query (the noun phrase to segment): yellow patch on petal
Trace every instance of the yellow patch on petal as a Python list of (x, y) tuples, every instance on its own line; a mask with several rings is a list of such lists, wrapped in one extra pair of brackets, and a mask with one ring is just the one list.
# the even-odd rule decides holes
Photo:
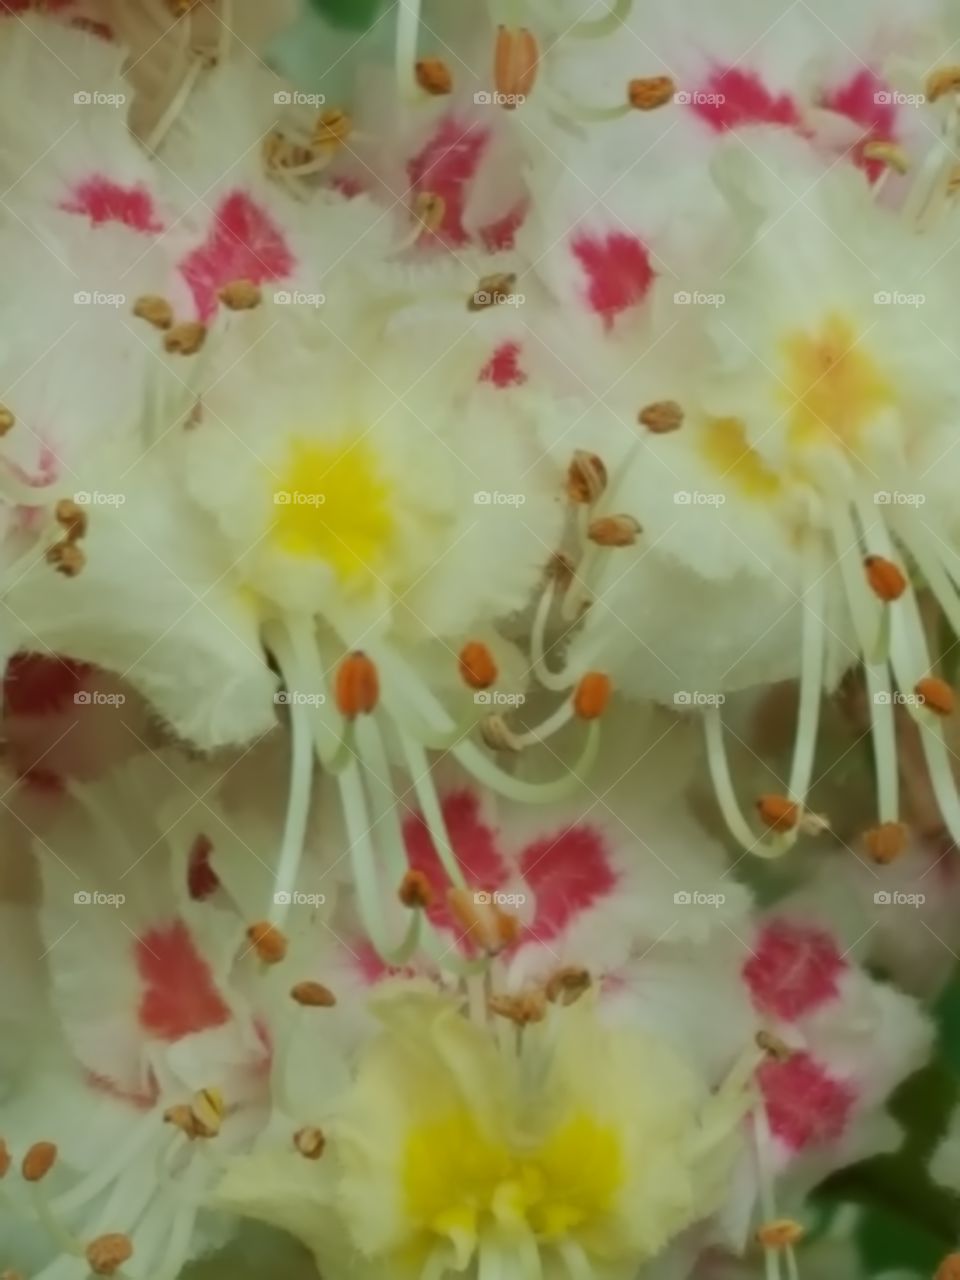
[(746, 497), (764, 500), (774, 499), (781, 491), (781, 481), (777, 474), (748, 443), (744, 424), (737, 418), (710, 419), (703, 428), (700, 437), (701, 452), (707, 462), (718, 474), (737, 486)]
[(588, 1113), (575, 1115), (554, 1132), (540, 1148), (535, 1158), (535, 1166), (542, 1179), (543, 1197), (531, 1207), (530, 1220), (538, 1235), (545, 1239), (559, 1238), (578, 1226), (600, 1220), (614, 1209), (617, 1192), (626, 1178), (621, 1143), (616, 1130), (611, 1126), (601, 1124)]
[(272, 534), (275, 544), (290, 555), (321, 560), (330, 565), (343, 585), (359, 586), (365, 578), (372, 585), (389, 551), (394, 532), (390, 488), (382, 478), (375, 453), (362, 439), (348, 438), (331, 445), (296, 440), (291, 443), (287, 464), (273, 495), (276, 507)]
[(789, 428), (792, 443), (801, 446), (832, 438), (855, 452), (862, 435), (880, 413), (895, 406), (898, 401), (894, 385), (867, 349), (854, 325), (841, 314), (835, 313), (828, 316), (818, 333), (799, 332), (789, 335), (782, 344), (785, 373), (781, 399), (789, 414)]

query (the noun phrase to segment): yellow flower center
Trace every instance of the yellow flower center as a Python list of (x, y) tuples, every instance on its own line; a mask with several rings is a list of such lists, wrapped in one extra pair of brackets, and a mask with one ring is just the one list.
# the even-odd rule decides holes
[(748, 443), (744, 424), (736, 418), (710, 419), (704, 427), (701, 438), (701, 450), (706, 461), (722, 476), (738, 487), (745, 496), (760, 499), (773, 499), (780, 491), (782, 485), (778, 476)]
[(363, 440), (347, 438), (330, 445), (294, 440), (291, 444), (286, 468), (274, 492), (275, 512), (272, 534), (275, 545), (292, 556), (323, 560), (331, 566), (342, 585), (357, 587), (378, 577), (389, 552), (394, 532), (390, 488), (381, 477), (374, 452)]

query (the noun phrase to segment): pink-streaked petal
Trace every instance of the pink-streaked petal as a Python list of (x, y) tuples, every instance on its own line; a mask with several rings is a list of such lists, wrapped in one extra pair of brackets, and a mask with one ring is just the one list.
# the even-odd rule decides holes
[(218, 293), (226, 284), (242, 278), (260, 284), (284, 279), (293, 272), (296, 262), (287, 238), (268, 211), (245, 192), (236, 190), (223, 198), (216, 209), (213, 226), (204, 242), (180, 264), (180, 270), (192, 292), (200, 319), (207, 322), (219, 307)]
[(602, 832), (586, 825), (576, 825), (530, 844), (521, 857), (521, 872), (525, 881), (535, 894), (536, 909), (534, 918), (529, 927), (529, 934), (542, 943), (556, 937), (582, 914), (616, 889), (619, 878), (610, 864)]
[(494, 222), (480, 228), (479, 237), (484, 247), (490, 252), (507, 251), (514, 247), (516, 236), (526, 217), (526, 206), (522, 205), (505, 214)]
[(88, 1071), (85, 1078), (92, 1089), (116, 1099), (130, 1104), (139, 1110), (150, 1110), (159, 1099), (160, 1089), (151, 1071), (149, 1088), (140, 1091), (124, 1089), (107, 1077), (96, 1072)]
[(444, 203), (444, 217), (434, 234), (447, 245), (464, 245), (470, 240), (463, 224), (466, 196), (465, 187), (477, 171), (482, 154), (489, 143), (489, 130), (477, 123), (470, 123), (454, 116), (446, 116), (422, 149), (408, 162), (408, 178), (415, 194), (429, 192), (441, 197)]
[(76, 695), (94, 669), (87, 665), (69, 659), (32, 653), (20, 653), (11, 658), (3, 679), (4, 711), (10, 715), (36, 716), (62, 712), (73, 706)]
[(759, 1068), (757, 1075), (765, 1101), (771, 1130), (774, 1136), (795, 1152), (838, 1140), (844, 1133), (857, 1098), (856, 1092), (847, 1084), (832, 1077), (806, 1053), (795, 1053), (786, 1061), (768, 1061)]
[(213, 868), (211, 859), (214, 851), (213, 843), (207, 836), (200, 834), (195, 839), (188, 855), (187, 880), (190, 897), (195, 901), (204, 901), (213, 895), (221, 886), (221, 880)]
[(125, 185), (115, 182), (103, 175), (93, 175), (78, 182), (60, 206), (63, 211), (87, 217), (93, 226), (108, 224), (121, 224), (145, 235), (157, 235), (164, 231), (164, 223), (158, 216), (153, 196), (143, 184)]
[(198, 950), (188, 929), (182, 921), (177, 920), (170, 924), (151, 929), (136, 941), (134, 955), (136, 968), (143, 985), (138, 1011), (139, 1025), (152, 1037), (171, 1042), (190, 1034), (218, 1027), (230, 1019), (230, 1010), (215, 987), (210, 969)]
[(520, 365), (521, 346), (515, 342), (507, 342), (496, 348), (490, 359), (484, 366), (480, 374), (480, 380), (491, 383), (499, 389), (520, 385), (527, 381), (527, 376)]
[(866, 172), (871, 181), (876, 181), (885, 170), (884, 161), (866, 159), (863, 151), (871, 141), (896, 141), (896, 127), (897, 111), (890, 85), (868, 69), (864, 69), (846, 84), (826, 95), (821, 105), (845, 116), (864, 129), (865, 134), (853, 149), (852, 156), (856, 164)]
[(571, 248), (586, 277), (586, 300), (590, 308), (609, 325), (622, 311), (643, 301), (655, 278), (648, 250), (638, 237), (624, 232), (615, 232), (593, 235), (581, 232), (574, 237)]
[(801, 116), (798, 106), (787, 94), (773, 95), (755, 74), (735, 68), (716, 70), (691, 98), (690, 110), (718, 134), (746, 126), (767, 124), (795, 128), (800, 126)]
[(755, 1005), (761, 1011), (787, 1021), (793, 1021), (839, 996), (839, 980), (849, 967), (840, 954), (833, 936), (825, 930), (778, 919), (766, 924), (743, 971)]

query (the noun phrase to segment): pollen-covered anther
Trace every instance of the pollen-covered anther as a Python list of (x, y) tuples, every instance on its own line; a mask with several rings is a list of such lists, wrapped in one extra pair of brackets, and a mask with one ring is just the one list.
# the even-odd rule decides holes
[(642, 408), (638, 415), (638, 422), (654, 434), (667, 434), (680, 428), (684, 420), (684, 412), (682, 407), (677, 401), (665, 400), (652, 403)]
[(226, 1111), (223, 1094), (217, 1088), (209, 1088), (197, 1092), (191, 1100), (190, 1109), (194, 1120), (196, 1137), (213, 1138), (219, 1134)]
[(467, 306), (469, 311), (480, 311), (504, 302), (513, 295), (517, 279), (516, 273), (508, 272), (493, 274), (482, 278), (468, 300)]
[(863, 149), (863, 155), (866, 160), (884, 163), (891, 169), (904, 176), (910, 170), (910, 158), (905, 148), (895, 142), (882, 140), (875, 140), (867, 143)]
[(315, 122), (312, 135), (312, 140), (314, 145), (321, 148), (339, 147), (351, 134), (353, 127), (353, 121), (347, 112), (340, 108), (330, 108), (320, 113)]
[(262, 962), (269, 965), (281, 963), (286, 957), (288, 946), (288, 940), (282, 931), (269, 922), (261, 921), (250, 925), (246, 931), (248, 940)]
[(925, 97), (929, 102), (934, 103), (947, 94), (953, 92), (960, 92), (960, 65), (954, 64), (939, 68), (932, 72), (927, 79), (925, 89)]
[(763, 1224), (757, 1229), (756, 1236), (757, 1241), (766, 1248), (783, 1248), (797, 1244), (805, 1236), (805, 1229), (802, 1224), (792, 1219), (775, 1219)]
[(596, 719), (604, 714), (612, 694), (612, 682), (609, 676), (601, 672), (591, 672), (584, 675), (578, 684), (573, 697), (574, 711), (578, 718), (588, 721)]
[(478, 641), (469, 641), (463, 647), (459, 655), (459, 669), (461, 677), (468, 686), (477, 690), (483, 690), (489, 688), (497, 678), (498, 669), (487, 645)]
[(6, 435), (14, 426), (16, 422), (15, 415), (7, 407), (0, 405), (0, 438)]
[(635, 109), (643, 111), (655, 110), (674, 100), (677, 91), (675, 83), (671, 77), (664, 75), (630, 79), (628, 84), (627, 95), (630, 105)]
[(934, 1280), (960, 1280), (960, 1252), (952, 1252), (943, 1258), (939, 1265), (935, 1274)]
[(593, 983), (589, 970), (568, 965), (554, 973), (546, 983), (545, 994), (548, 1001), (566, 1006), (571, 1005), (587, 991)]
[(23, 1158), (21, 1169), (24, 1180), (34, 1183), (42, 1180), (52, 1169), (58, 1157), (58, 1150), (55, 1144), (46, 1141), (42, 1141), (32, 1145)]
[(756, 805), (759, 816), (766, 827), (776, 832), (784, 833), (795, 829), (801, 821), (801, 806), (784, 796), (776, 794), (767, 794), (758, 798)]
[(950, 716), (955, 708), (956, 695), (952, 687), (943, 680), (936, 677), (925, 677), (914, 687), (914, 692), (920, 703), (927, 709), (939, 716), (944, 717)]
[(542, 992), (534, 991), (513, 995), (492, 995), (488, 1001), (488, 1008), (491, 1013), (508, 1019), (520, 1027), (544, 1020), (546, 1013), (546, 999)]
[(292, 141), (278, 130), (268, 134), (263, 143), (262, 155), (265, 166), (269, 172), (301, 167), (310, 163), (315, 157), (310, 148)]
[(623, 514), (600, 517), (592, 521), (588, 528), (587, 537), (593, 542), (602, 547), (618, 548), (634, 546), (643, 529), (640, 524), (633, 516)]
[(362, 652), (356, 650), (341, 662), (335, 675), (335, 701), (340, 712), (347, 720), (352, 720), (363, 714), (371, 714), (375, 709), (379, 700), (379, 675), (374, 662)]
[(883, 556), (872, 555), (865, 558), (864, 565), (867, 581), (875, 595), (883, 602), (890, 603), (900, 598), (907, 587), (907, 579), (901, 569), (892, 561)]
[(411, 868), (405, 873), (398, 892), (399, 901), (409, 909), (427, 909), (432, 905), (435, 895), (431, 884), (424, 872)]
[(99, 1276), (112, 1276), (128, 1261), (132, 1258), (134, 1251), (131, 1240), (126, 1235), (119, 1233), (111, 1233), (99, 1237), (91, 1242), (85, 1250), (85, 1257), (92, 1273)]
[(71, 499), (61, 499), (56, 505), (54, 514), (57, 523), (65, 530), (67, 543), (74, 543), (86, 535), (89, 522), (87, 513), (84, 509)]
[(229, 310), (237, 311), (252, 310), (259, 306), (262, 301), (262, 291), (259, 286), (249, 279), (239, 279), (225, 285), (219, 292), (219, 298)]
[(492, 751), (520, 751), (522, 746), (502, 715), (496, 714), (484, 718), (480, 725), (481, 736), (486, 746)]
[(414, 214), (418, 221), (422, 223), (425, 229), (430, 232), (437, 232), (442, 225), (446, 214), (446, 201), (441, 195), (428, 191), (418, 192), (414, 202)]
[(500, 25), (497, 29), (494, 53), (494, 81), (498, 104), (511, 110), (522, 104), (533, 88), (536, 80), (540, 55), (538, 41), (528, 28)]
[(164, 1110), (163, 1117), (164, 1122), (178, 1129), (184, 1134), (191, 1139), (199, 1137), (195, 1118), (192, 1107), (186, 1104), (176, 1104)]
[(86, 555), (72, 539), (68, 539), (56, 544), (48, 549), (45, 556), (46, 561), (59, 573), (64, 577), (75, 578), (81, 573), (86, 563)]
[(328, 1008), (336, 1005), (336, 997), (328, 987), (316, 981), (305, 980), (296, 984), (291, 990), (291, 996), (295, 1002), (303, 1007), (316, 1008)]
[(189, 356), (197, 353), (204, 345), (207, 335), (206, 326), (197, 321), (186, 321), (173, 326), (167, 333), (164, 339), (164, 348), (168, 353)]
[(323, 1155), (326, 1145), (326, 1137), (320, 1129), (313, 1127), (303, 1127), (294, 1134), (294, 1144), (299, 1153), (306, 1158), (312, 1160), (317, 1160)]
[(864, 836), (864, 844), (869, 857), (878, 865), (888, 865), (900, 857), (906, 846), (908, 835), (908, 830), (905, 824), (898, 822), (884, 822), (868, 830)]
[(167, 331), (172, 327), (174, 320), (174, 313), (172, 305), (167, 299), (159, 295), (143, 295), (136, 299), (133, 308), (134, 316), (144, 320), (158, 330)]
[(793, 1052), (790, 1048), (781, 1038), (766, 1030), (760, 1030), (755, 1037), (755, 1043), (772, 1061), (783, 1062), (788, 1060), (793, 1056)]
[(450, 94), (453, 88), (453, 79), (450, 69), (444, 60), (435, 56), (417, 60), (415, 64), (415, 77), (418, 84), (426, 93), (436, 96), (442, 96)]
[(574, 454), (567, 471), (566, 492), (570, 502), (580, 505), (592, 505), (603, 495), (608, 483), (608, 473), (605, 465), (600, 457), (593, 453), (577, 449)]
[(491, 901), (490, 894), (459, 888), (450, 888), (447, 893), (447, 900), (452, 914), (469, 941), (481, 947), (490, 954), (495, 955), (516, 940), (520, 931), (520, 919), (503, 910), (495, 903)]

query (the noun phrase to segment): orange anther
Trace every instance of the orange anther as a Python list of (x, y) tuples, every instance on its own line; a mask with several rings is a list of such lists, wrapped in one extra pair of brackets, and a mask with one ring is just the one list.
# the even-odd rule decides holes
[(258, 956), (264, 963), (272, 965), (282, 962), (286, 957), (288, 945), (288, 940), (281, 930), (271, 923), (263, 921), (252, 924), (247, 930), (247, 936), (252, 946), (256, 951)]
[(115, 1233), (101, 1236), (91, 1242), (87, 1247), (85, 1252), (86, 1260), (93, 1274), (101, 1276), (111, 1276), (132, 1257), (134, 1252), (132, 1243), (126, 1235)]
[(477, 641), (471, 641), (464, 645), (459, 656), (459, 668), (462, 679), (471, 688), (480, 690), (488, 688), (496, 680), (498, 673), (496, 665), (487, 645)]
[(612, 693), (612, 682), (609, 676), (600, 672), (590, 672), (583, 676), (574, 693), (573, 704), (576, 715), (583, 720), (593, 720), (598, 718), (605, 712)]
[(606, 468), (602, 460), (598, 455), (578, 449), (574, 454), (568, 469), (566, 489), (568, 499), (575, 504), (590, 505), (596, 502), (607, 487), (608, 477)]
[(377, 669), (373, 661), (362, 652), (357, 651), (344, 658), (337, 670), (335, 680), (335, 697), (338, 708), (344, 717), (351, 720), (362, 714), (371, 714), (376, 707), (379, 697), (379, 679)]
[(539, 47), (536, 38), (529, 29), (500, 25), (497, 30), (494, 55), (494, 83), (497, 93), (497, 103), (509, 110), (521, 104), (531, 92), (536, 79), (539, 60)]
[(801, 810), (798, 804), (781, 795), (769, 794), (760, 797), (757, 802), (757, 809), (763, 823), (772, 830), (779, 832), (785, 832), (794, 829), (800, 821)]
[(316, 981), (306, 980), (298, 983), (291, 989), (291, 996), (300, 1006), (316, 1008), (328, 1008), (336, 1005), (336, 998), (332, 991), (324, 985)]
[(805, 1234), (805, 1229), (799, 1222), (789, 1219), (776, 1219), (761, 1225), (756, 1232), (756, 1240), (766, 1248), (782, 1248), (797, 1244)]
[(934, 677), (925, 677), (915, 687), (914, 692), (922, 705), (937, 715), (945, 717), (951, 715), (955, 706), (955, 694), (951, 686), (941, 679)]
[(883, 602), (890, 603), (900, 598), (906, 589), (908, 581), (901, 569), (892, 561), (882, 556), (872, 555), (865, 558), (864, 565), (868, 583), (876, 596)]
[(22, 1163), (22, 1177), (29, 1182), (38, 1182), (44, 1178), (56, 1162), (58, 1155), (58, 1148), (52, 1143), (43, 1141), (35, 1144), (27, 1151)]
[(902, 854), (906, 845), (908, 833), (905, 825), (898, 822), (886, 822), (869, 829), (864, 836), (864, 842), (868, 854), (874, 862), (883, 865), (891, 863)]
[(305, 1158), (313, 1160), (319, 1159), (325, 1150), (326, 1142), (325, 1136), (320, 1129), (313, 1127), (303, 1127), (294, 1136), (294, 1143), (297, 1149)]
[(434, 891), (425, 873), (415, 869), (410, 869), (405, 873), (398, 892), (399, 899), (404, 906), (410, 909), (427, 909), (434, 900)]
[(453, 88), (453, 79), (449, 67), (440, 57), (429, 57), (418, 60), (415, 65), (415, 74), (418, 85), (426, 92), (432, 95), (439, 96), (450, 94)]
[(630, 105), (637, 110), (648, 111), (661, 107), (672, 101), (676, 93), (676, 86), (671, 77), (665, 75), (630, 79), (628, 85), (627, 94)]
[(655, 434), (666, 434), (679, 428), (684, 420), (684, 412), (681, 405), (674, 401), (669, 400), (652, 403), (646, 406), (641, 410), (638, 416), (639, 423)]

